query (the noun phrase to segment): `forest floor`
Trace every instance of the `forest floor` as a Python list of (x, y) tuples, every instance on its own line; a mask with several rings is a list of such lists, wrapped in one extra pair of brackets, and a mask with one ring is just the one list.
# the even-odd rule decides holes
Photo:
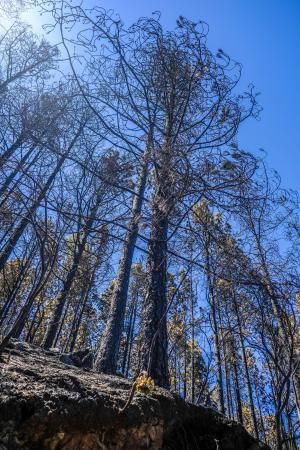
[(43, 450), (77, 450), (166, 449), (179, 450), (190, 449), (213, 450), (265, 450), (269, 448), (257, 442), (241, 425), (229, 420), (212, 409), (185, 403), (178, 395), (157, 387), (148, 395), (137, 392), (131, 404), (124, 412), (120, 412), (130, 394), (132, 382), (121, 377), (100, 374), (88, 369), (84, 369), (65, 364), (59, 360), (59, 355), (54, 352), (46, 352), (39, 348), (19, 342), (12, 342), (3, 356), (3, 360), (0, 364), (0, 450)]

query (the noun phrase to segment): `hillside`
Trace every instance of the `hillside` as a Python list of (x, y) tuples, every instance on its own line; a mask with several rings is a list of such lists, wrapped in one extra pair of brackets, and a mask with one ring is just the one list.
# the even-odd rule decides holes
[(4, 355), (4, 360), (1, 364), (0, 393), (0, 450), (9, 449), (89, 450), (104, 449), (110, 450), (131, 449), (156, 449), (249, 450), (268, 449), (263, 445), (258, 443), (238, 424), (210, 409), (185, 403), (178, 396), (158, 387), (148, 395), (136, 393), (130, 406), (123, 414), (118, 411), (127, 401), (131, 388), (131, 382), (121, 377), (103, 375), (88, 369), (84, 369), (68, 365), (59, 360), (59, 354), (14, 341)]

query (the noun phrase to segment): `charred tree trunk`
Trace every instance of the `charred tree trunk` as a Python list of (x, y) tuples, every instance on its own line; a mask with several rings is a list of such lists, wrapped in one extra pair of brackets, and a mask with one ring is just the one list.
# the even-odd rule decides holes
[(234, 379), (235, 385), (235, 394), (236, 400), (237, 414), (238, 420), (243, 426), (243, 422), (242, 403), (241, 398), (240, 385), (238, 373), (237, 359), (237, 355), (235, 355), (235, 359), (233, 362)]
[(49, 349), (54, 345), (60, 325), (62, 316), (70, 289), (76, 276), (77, 272), (85, 246), (87, 239), (87, 234), (85, 234), (76, 251), (74, 257), (72, 265), (70, 270), (67, 275), (66, 279), (63, 284), (63, 287), (58, 297), (56, 305), (48, 328), (44, 339), (43, 346), (45, 349)]
[(233, 298), (235, 311), (237, 320), (239, 341), (242, 353), (242, 358), (245, 374), (246, 380), (246, 384), (248, 399), (250, 407), (252, 423), (256, 439), (259, 439), (259, 434), (257, 421), (254, 404), (252, 388), (249, 371), (246, 352), (245, 347), (243, 336), (242, 329), (238, 306), (236, 298), (234, 294)]
[(30, 311), (34, 302), (36, 298), (41, 292), (46, 284), (53, 270), (55, 260), (56, 260), (58, 249), (58, 245), (52, 259), (47, 266), (43, 266), (37, 285), (33, 289), (29, 295), (25, 303), (21, 309), (11, 329), (7, 334), (2, 341), (0, 345), (0, 356), (5, 348), (9, 342), (11, 338), (19, 337), (24, 327)]
[(72, 327), (70, 334), (71, 341), (70, 345), (69, 352), (73, 352), (75, 347), (76, 342), (82, 320), (83, 314), (85, 310), (86, 306), (89, 296), (91, 290), (95, 279), (95, 275), (97, 267), (96, 265), (93, 271), (84, 294), (84, 298), (82, 304), (77, 306), (79, 306), (79, 313), (77, 318), (77, 316), (75, 317), (73, 322)]
[[(86, 246), (87, 241), (95, 220), (97, 212), (101, 199), (101, 194), (98, 193), (96, 201), (92, 209), (89, 217), (83, 227), (83, 237), (79, 238), (79, 242), (74, 252), (74, 256), (71, 268), (68, 273), (66, 279), (63, 284), (63, 287), (58, 297), (56, 305), (43, 342), (43, 346), (46, 350), (52, 347), (57, 340), (61, 326), (61, 319), (67, 300), (68, 295), (71, 287), (77, 274), (79, 265)], [(103, 228), (101, 232), (102, 233), (101, 240), (101, 247), (107, 242), (107, 231)]]
[(7, 161), (22, 144), (24, 142), (25, 138), (25, 133), (21, 133), (20, 135), (12, 145), (4, 151), (0, 157), (0, 167), (2, 167)]
[(154, 380), (157, 385), (167, 388), (169, 388), (168, 357), (167, 322), (167, 249), (168, 218), (164, 209), (165, 205), (160, 194), (154, 200), (152, 226), (149, 249), (148, 269), (149, 275), (149, 282), (146, 296), (143, 307), (142, 326), (141, 366)]
[(138, 234), (140, 216), (143, 203), (143, 198), (147, 180), (148, 164), (151, 142), (149, 138), (143, 161), (136, 193), (134, 197), (132, 209), (132, 217), (128, 229), (119, 265), (118, 273), (113, 294), (107, 323), (96, 359), (95, 364), (96, 370), (106, 373), (114, 374), (116, 371), (120, 345), (121, 336), (123, 329), (124, 320), (127, 301), (130, 274), (135, 247)]
[(134, 331), (137, 314), (137, 298), (136, 301), (134, 308), (133, 322), (132, 323), (131, 330), (129, 338), (129, 344), (127, 360), (126, 364), (126, 371), (124, 372), (126, 377), (128, 377), (129, 372), (131, 363), (131, 357), (133, 345), (134, 337)]
[[(20, 169), (22, 169), (24, 165), (29, 158), (33, 152), (36, 146), (32, 146), (17, 165), (17, 167), (8, 175), (0, 189), (0, 198), (5, 194), (14, 178), (20, 173)], [(27, 171), (31, 165), (32, 166), (35, 163), (38, 158), (41, 152), (37, 152), (37, 153), (33, 159), (25, 170)], [(1, 208), (4, 202), (3, 200), (0, 205)]]
[(42, 201), (45, 197), (49, 189), (62, 167), (62, 166), (80, 134), (82, 129), (82, 126), (75, 135), (66, 152), (58, 161), (54, 170), (41, 190), (36, 199), (33, 203), (28, 209), (26, 215), (22, 219), (16, 228), (3, 249), (0, 255), (0, 270), (2, 270), (7, 261), (23, 233), (30, 222), (32, 216), (36, 211)]
[(129, 321), (127, 329), (125, 346), (122, 365), (122, 373), (124, 374), (128, 374), (129, 364), (130, 363), (127, 364), (129, 352), (130, 347), (131, 348), (133, 336), (134, 327), (136, 314), (137, 302), (137, 295), (135, 295), (132, 300), (131, 306), (129, 314)]
[(145, 299), (143, 304), (141, 330), (140, 367), (148, 373), (157, 385), (169, 389), (170, 385), (168, 361), (167, 313), (168, 309), (167, 298), (167, 261), (169, 217), (175, 202), (174, 195), (175, 185), (172, 186), (172, 155), (173, 151), (172, 132), (174, 107), (174, 94), (170, 93), (170, 109), (166, 116), (164, 137), (162, 146), (158, 148), (159, 153), (155, 168), (156, 172), (155, 189), (152, 204), (152, 216), (148, 263), (147, 267), (149, 276)]
[(27, 275), (30, 268), (30, 266), (35, 249), (34, 247), (31, 252), (31, 255), (27, 258), (17, 279), (13, 286), (13, 288), (11, 292), (8, 296), (0, 311), (0, 327), (2, 327), (6, 319), (9, 314), (11, 308), (16, 300), (17, 296), (18, 293)]
[(206, 261), (208, 276), (209, 303), (210, 305), (214, 343), (214, 353), (216, 361), (217, 370), (216, 377), (217, 390), (218, 404), (218, 408), (221, 413), (225, 415), (225, 407), (223, 387), (223, 377), (222, 366), (221, 349), (221, 345), (219, 337), (219, 328), (217, 319), (216, 302), (215, 295), (212, 284), (210, 278), (210, 270), (209, 253), (207, 248), (206, 251)]
[(42, 315), (41, 315), (38, 320), (38, 316), (40, 312), (42, 301), (40, 301), (36, 308), (34, 312), (34, 314), (31, 320), (31, 323), (26, 336), (25, 341), (29, 343), (33, 343), (34, 337), (42, 321)]
[(195, 347), (195, 331), (194, 310), (194, 301), (192, 289), (192, 274), (191, 276), (190, 290), (191, 302), (191, 318), (192, 334), (191, 355), (191, 366), (192, 370), (191, 383), (191, 402), (194, 403), (195, 401), (195, 351), (194, 353)]

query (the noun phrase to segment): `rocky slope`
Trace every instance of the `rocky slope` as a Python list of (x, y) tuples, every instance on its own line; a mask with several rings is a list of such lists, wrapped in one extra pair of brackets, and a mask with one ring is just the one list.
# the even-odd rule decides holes
[(213, 450), (267, 450), (266, 446), (258, 443), (238, 424), (227, 419), (213, 410), (188, 404), (175, 395), (165, 390), (156, 388), (150, 395), (137, 393), (128, 409), (122, 413), (118, 412), (125, 404), (132, 386), (131, 382), (123, 378), (102, 375), (85, 368), (70, 366), (59, 360), (59, 356), (53, 352), (46, 352), (36, 347), (31, 347), (25, 344), (14, 342), (4, 356), (6, 360), (10, 354), (10, 361), (0, 363), (0, 450), (28, 449), (77, 450), (166, 449), (179, 450), (190, 449)]

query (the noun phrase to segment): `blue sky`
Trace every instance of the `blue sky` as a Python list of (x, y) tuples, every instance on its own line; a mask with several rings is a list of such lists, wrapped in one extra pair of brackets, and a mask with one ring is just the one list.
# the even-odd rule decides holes
[(256, 153), (262, 147), (268, 154), (268, 165), (278, 171), (285, 187), (300, 190), (300, 24), (300, 0), (141, 0), (104, 0), (96, 2), (96, 0), (83, 0), (89, 7), (94, 4), (113, 9), (119, 13), (123, 21), (128, 25), (141, 16), (149, 16), (153, 11), (160, 10), (162, 14), (162, 21), (167, 28), (172, 28), (178, 16), (182, 15), (195, 20), (200, 19), (206, 21), (210, 27), (208, 43), (212, 51), (220, 47), (233, 58), (243, 64), (242, 88), (253, 82), (260, 93), (260, 102), (263, 108), (260, 121), (253, 120), (244, 124), (240, 132), (239, 141), (243, 149)]

